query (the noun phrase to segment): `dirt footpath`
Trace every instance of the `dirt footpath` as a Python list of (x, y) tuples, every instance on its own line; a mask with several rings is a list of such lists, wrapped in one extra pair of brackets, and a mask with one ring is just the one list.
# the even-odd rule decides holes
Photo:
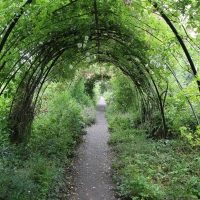
[(107, 122), (105, 118), (105, 101), (103, 97), (101, 97), (97, 106), (97, 111), (96, 122), (92, 127), (87, 128), (87, 135), (85, 135), (85, 141), (80, 147), (78, 152), (78, 156), (74, 162), (73, 172), (73, 176), (75, 188), (75, 194), (69, 199), (74, 200), (116, 200), (114, 188), (114, 184), (112, 183), (111, 174), (111, 153), (107, 143), (109, 135), (108, 130), (108, 126)]

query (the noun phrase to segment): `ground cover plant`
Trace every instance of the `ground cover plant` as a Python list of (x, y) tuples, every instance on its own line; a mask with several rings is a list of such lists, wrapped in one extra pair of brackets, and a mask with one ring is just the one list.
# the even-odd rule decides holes
[(153, 141), (146, 138), (145, 130), (129, 129), (113, 132), (108, 143), (113, 147), (115, 158), (112, 167), (113, 167), (114, 173), (113, 177), (116, 182), (119, 193), (122, 197), (128, 197), (132, 199), (200, 199), (200, 163), (199, 152), (191, 148), (188, 143), (181, 140), (159, 141)]

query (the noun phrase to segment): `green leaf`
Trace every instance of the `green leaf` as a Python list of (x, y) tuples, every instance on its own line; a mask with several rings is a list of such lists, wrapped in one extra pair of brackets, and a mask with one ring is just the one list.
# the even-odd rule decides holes
[(200, 2), (197, 2), (196, 7), (196, 8), (200, 8)]

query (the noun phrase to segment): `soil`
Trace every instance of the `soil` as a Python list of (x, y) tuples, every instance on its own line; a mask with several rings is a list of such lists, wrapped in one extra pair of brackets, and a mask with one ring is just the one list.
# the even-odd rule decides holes
[(105, 116), (105, 101), (103, 97), (101, 97), (97, 105), (96, 123), (90, 127), (86, 129), (87, 133), (84, 137), (84, 142), (79, 148), (77, 157), (75, 159), (73, 165), (72, 174), (75, 190), (74, 188), (74, 193), (70, 199), (73, 200), (117, 200), (116, 193), (114, 189), (115, 187), (111, 177), (111, 165), (112, 159), (111, 150), (107, 143), (109, 137), (108, 126)]

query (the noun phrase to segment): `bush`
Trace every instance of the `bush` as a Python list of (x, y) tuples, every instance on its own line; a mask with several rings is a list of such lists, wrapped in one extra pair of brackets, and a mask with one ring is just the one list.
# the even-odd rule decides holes
[(136, 114), (138, 113), (133, 114), (131, 113), (121, 114), (123, 113), (116, 115), (112, 116), (114, 115), (107, 115), (108, 118), (110, 118), (109, 121), (109, 131), (114, 132), (118, 130), (130, 130), (130, 129), (138, 127), (140, 123), (140, 119), (138, 115)]
[(51, 157), (57, 159), (64, 155), (69, 156), (73, 156), (73, 148), (79, 141), (81, 137), (82, 128), (84, 127), (83, 119), (81, 115), (81, 108), (71, 96), (64, 91), (53, 100), (47, 105), (45, 113), (42, 113), (38, 116), (36, 118), (34, 122), (33, 127), (32, 137), (29, 144), (32, 149), (47, 157)]
[(83, 122), (87, 125), (91, 125), (91, 124), (95, 123), (96, 113), (96, 111), (94, 107), (92, 106), (88, 107), (85, 107), (83, 108), (81, 113), (82, 113), (83, 118)]
[(78, 104), (83, 105), (87, 107), (93, 106), (96, 102), (95, 103), (93, 98), (92, 100), (89, 95), (86, 94), (85, 90), (84, 81), (83, 79), (79, 79), (79, 80), (74, 81), (72, 85), (71, 86), (69, 91), (71, 95), (78, 103)]
[(119, 112), (124, 113), (132, 111), (133, 112), (138, 111), (138, 107), (136, 99), (136, 92), (133, 83), (129, 78), (122, 74), (119, 74), (119, 73), (109, 82), (111, 83), (112, 91), (109, 96), (109, 94), (107, 93), (105, 93), (107, 101), (109, 104), (110, 106), (112, 103), (113, 110), (115, 110), (115, 112)]
[(6, 124), (2, 127), (1, 131), (5, 131), (0, 136), (3, 142), (1, 143), (0, 154), (0, 199), (13, 200), (31, 200), (38, 199), (42, 200), (51, 199), (66, 199), (66, 193), (59, 192), (66, 190), (69, 186), (69, 181), (64, 173), (66, 168), (70, 165), (71, 158), (74, 154), (74, 149), (82, 140), (85, 124), (89, 124), (93, 121), (94, 113), (93, 114), (94, 105), (87, 107), (82, 103), (78, 103), (76, 99), (72, 98), (71, 94), (59, 83), (57, 84), (50, 84), (43, 96), (43, 102), (40, 109), (37, 110), (37, 115), (34, 120), (32, 130), (32, 135), (27, 145), (11, 146), (8, 141), (8, 135), (6, 131)]

